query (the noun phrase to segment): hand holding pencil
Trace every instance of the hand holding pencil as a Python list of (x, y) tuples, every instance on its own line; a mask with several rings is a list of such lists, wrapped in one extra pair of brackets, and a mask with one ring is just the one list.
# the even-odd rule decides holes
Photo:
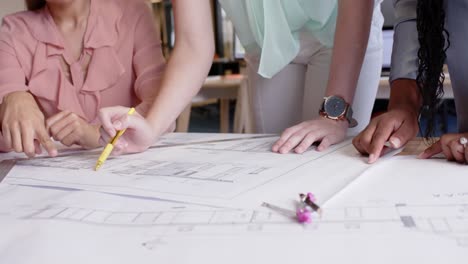
[[(121, 136), (125, 133), (126, 129), (126, 128), (119, 130), (109, 143), (107, 144), (99, 158), (97, 162), (96, 161), (95, 171), (98, 171), (113, 151), (114, 147)], [(136, 112), (135, 108), (130, 108), (130, 109), (127, 114), (129, 116), (133, 115)]]
[(100, 144), (103, 146), (110, 142), (119, 130), (127, 129), (126, 130), (125, 134), (123, 134), (115, 145), (112, 154), (115, 155), (120, 155), (128, 153), (138, 153), (146, 150), (155, 143), (159, 135), (146, 119), (137, 112), (132, 115), (128, 115), (129, 109), (128, 107), (117, 106), (119, 107), (110, 107), (101, 109), (99, 115), (102, 125), (100, 133), (101, 133)]

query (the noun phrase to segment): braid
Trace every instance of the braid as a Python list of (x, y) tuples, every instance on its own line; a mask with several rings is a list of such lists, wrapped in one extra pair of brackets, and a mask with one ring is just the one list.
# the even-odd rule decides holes
[(443, 85), (445, 78), (443, 71), (443, 66), (446, 59), (446, 51), (450, 45), (448, 32), (445, 28), (445, 13), (443, 0), (419, 0), (417, 4), (417, 24), (418, 36), (420, 47), (418, 53), (419, 64), (417, 77), (416, 81), (422, 97), (423, 104), (420, 110), (420, 116), (427, 117), (428, 123), (425, 131), (420, 131), (427, 140), (434, 135), (436, 117), (440, 100), (444, 94)]

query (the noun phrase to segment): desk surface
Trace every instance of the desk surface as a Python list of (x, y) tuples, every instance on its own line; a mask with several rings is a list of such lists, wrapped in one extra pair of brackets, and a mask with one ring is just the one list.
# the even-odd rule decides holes
[[(371, 166), (356, 156), (356, 151), (348, 144), (342, 145), (329, 155), (318, 157), (314, 151), (307, 155), (278, 155), (264, 152), (268, 138), (248, 135), (179, 134), (167, 136), (138, 166), (127, 162), (132, 158), (137, 159), (139, 155), (109, 161), (110, 171), (120, 171), (114, 185), (121, 179), (130, 179), (129, 183), (142, 183), (147, 189), (153, 180), (163, 179), (162, 184), (188, 183), (186, 197), (193, 201), (193, 196), (187, 193), (197, 190), (210, 196), (214, 194), (202, 181), (194, 181), (197, 177), (206, 176), (205, 180), (220, 187), (227, 184), (226, 193), (240, 180), (232, 176), (246, 170), (249, 164), (255, 167), (247, 173), (249, 179), (260, 177), (279, 164), (266, 165), (265, 161), (273, 155), (276, 163), (293, 164), (301, 159), (300, 166), (278, 168), (284, 175), (271, 181), (275, 188), (248, 190), (244, 194), (255, 191), (261, 200), (270, 204), (270, 208), (258, 207), (249, 202), (250, 208), (237, 209), (198, 205), (139, 196), (122, 195), (62, 188), (39, 188), (31, 186), (0, 184), (0, 258), (2, 263), (28, 264), (33, 263), (110, 263), (114, 264), (135, 263), (225, 263), (291, 263), (313, 258), (321, 263), (382, 263), (386, 264), (423, 262), (427, 264), (446, 263), (465, 264), (468, 260), (468, 181), (466, 167), (440, 160), (416, 160), (410, 157), (400, 157), (383, 160)], [(335, 197), (324, 206), (322, 216), (314, 215), (312, 224), (299, 225), (293, 217), (297, 192), (330, 187), (338, 177), (341, 181), (336, 187)], [(58, 179), (63, 181), (76, 176), (76, 164), (90, 160), (77, 157), (77, 163), (68, 164), (61, 160), (60, 166), (70, 167), (69, 173), (62, 173)], [(32, 163), (25, 169), (32, 179), (37, 172), (50, 172), (51, 168), (41, 168), (39, 163)], [(414, 140), (408, 146), (406, 153), (417, 154), (423, 141)], [(103, 181), (108, 175), (93, 175), (86, 184)], [(158, 173), (144, 178), (144, 174), (158, 168)], [(229, 181), (212, 181), (214, 176), (233, 180)]]
[(424, 141), (422, 138), (417, 138), (415, 139), (414, 139), (409, 142), (408, 143), (400, 154), (401, 155), (417, 155), (424, 151), (428, 146)]

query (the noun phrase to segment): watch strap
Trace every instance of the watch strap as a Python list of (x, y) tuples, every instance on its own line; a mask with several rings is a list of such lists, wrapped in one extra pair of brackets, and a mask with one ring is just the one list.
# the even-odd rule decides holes
[(348, 104), (347, 107), (346, 114), (345, 112), (345, 117), (349, 124), (349, 128), (352, 128), (357, 126), (358, 124), (357, 120), (353, 118), (353, 110), (350, 104)]

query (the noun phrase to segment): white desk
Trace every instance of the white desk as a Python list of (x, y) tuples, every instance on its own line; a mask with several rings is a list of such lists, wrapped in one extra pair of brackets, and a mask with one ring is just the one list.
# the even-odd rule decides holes
[[(26, 264), (33, 263), (110, 263), (114, 264), (133, 263), (288, 263), (306, 261), (315, 261), (321, 263), (434, 263), (466, 263), (468, 259), (468, 183), (465, 167), (440, 160), (425, 161), (415, 160), (410, 157), (386, 159), (370, 167), (340, 191), (324, 207), (324, 214), (309, 225), (299, 225), (279, 211), (258, 208), (230, 209), (170, 202), (153, 199), (62, 189), (7, 185), (0, 184), (0, 259), (2, 263)], [(337, 156), (320, 158), (313, 168), (304, 167), (299, 174), (291, 174), (274, 180), (277, 190), (259, 193), (262, 199), (275, 205), (286, 196), (295, 199), (297, 192), (314, 189), (313, 179), (322, 177), (329, 181), (338, 176), (350, 173), (356, 165), (363, 166), (363, 161), (354, 151), (348, 152), (342, 149)], [(253, 155), (255, 164), (260, 164), (273, 155), (262, 151), (263, 145), (244, 139), (235, 144), (235, 137), (249, 137), (243, 135), (177, 134), (164, 139), (163, 146), (176, 149), (184, 148), (198, 154), (205, 160), (205, 171), (212, 160), (203, 157), (216, 150), (239, 153), (238, 157)], [(241, 160), (225, 161), (220, 151), (219, 162), (230, 162), (241, 167)], [(415, 141), (409, 153), (420, 148), (420, 141)], [(165, 165), (145, 164), (142, 169)], [(134, 164), (130, 171), (141, 170), (141, 166)], [(180, 155), (180, 163), (186, 161), (187, 155)], [(207, 140), (213, 143), (187, 144)], [(293, 154), (291, 162), (302, 157)], [(288, 211), (294, 207), (292, 202), (291, 207), (281, 206)], [(5, 159), (11, 155), (0, 155), (0, 159)], [(328, 168), (328, 174), (323, 174), (323, 168)], [(214, 142), (223, 138), (231, 141)], [(286, 155), (278, 159), (289, 159)], [(163, 152), (163, 147), (155, 152)], [(408, 166), (416, 162), (416, 167)], [(169, 155), (171, 151), (162, 154)]]

